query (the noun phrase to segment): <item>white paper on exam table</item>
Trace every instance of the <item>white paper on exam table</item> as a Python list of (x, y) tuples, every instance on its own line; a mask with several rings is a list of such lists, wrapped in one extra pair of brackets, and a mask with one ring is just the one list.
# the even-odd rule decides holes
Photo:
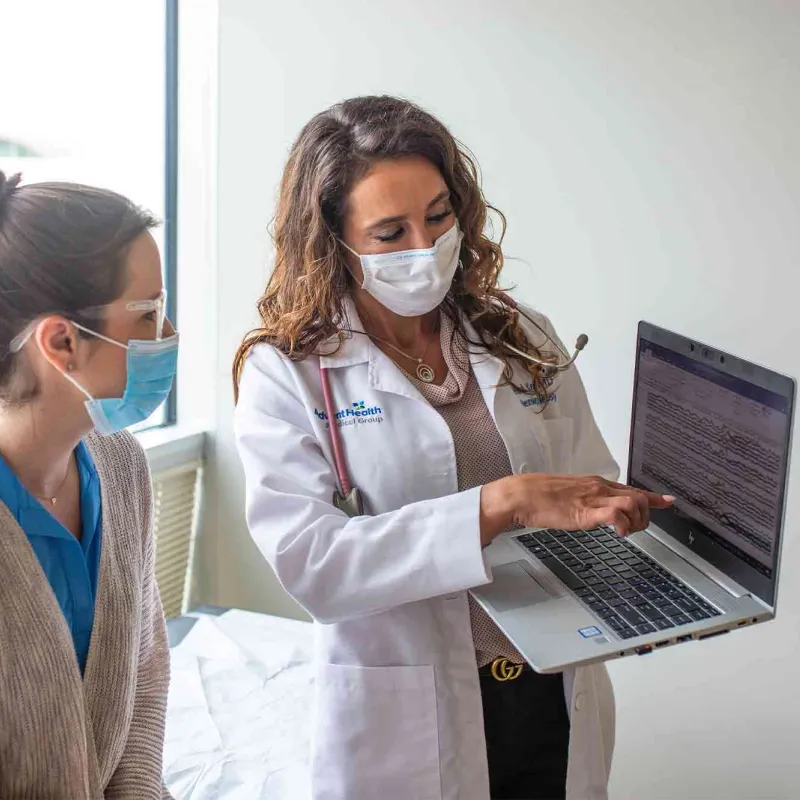
[(178, 647), (173, 649), (164, 759), (165, 781), (176, 800), (301, 800), (310, 796), (308, 765), (310, 737), (313, 627), (308, 623), (234, 610), (217, 617), (201, 616)]

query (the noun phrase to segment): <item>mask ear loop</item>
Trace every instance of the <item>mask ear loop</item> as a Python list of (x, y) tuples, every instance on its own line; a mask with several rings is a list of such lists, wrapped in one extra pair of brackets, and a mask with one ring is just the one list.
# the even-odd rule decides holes
[[(16, 336), (11, 342), (8, 349), (9, 353), (16, 354), (20, 352), (31, 339), (35, 333), (40, 321), (34, 321), (28, 325), (26, 329)], [(73, 368), (73, 364), (68, 364), (66, 370), (62, 370), (49, 362), (58, 372), (76, 388), (90, 401), (94, 399), (90, 393), (70, 374)], [(73, 326), (87, 333), (116, 344), (126, 347), (117, 342), (87, 329), (77, 323), (70, 321)]]
[(128, 344), (124, 344), (116, 340), (85, 327), (80, 324), (73, 321), (71, 324), (78, 329), (87, 334), (111, 344), (113, 344), (121, 348), (126, 350), (130, 349)]
[(362, 280), (360, 283), (348, 263), (346, 258), (343, 259), (345, 269), (352, 279), (357, 287), (364, 289), (363, 288), (366, 277), (366, 271), (361, 260), (361, 255), (358, 253), (342, 239), (334, 234), (332, 234), (335, 240), (356, 257), (358, 260), (362, 270)]
[(342, 246), (343, 246), (360, 260), (362, 255), (358, 253), (351, 247), (342, 239), (337, 237), (337, 239)]
[(59, 370), (64, 378), (66, 379), (85, 396), (87, 400), (92, 401), (94, 400), (94, 397), (70, 374), (69, 367), (67, 371), (63, 371)]
[[(82, 326), (72, 320), (70, 312), (61, 312), (53, 311), (33, 320), (16, 336), (8, 344), (7, 353), (16, 354), (20, 352), (30, 340), (43, 317), (47, 316), (63, 316), (72, 324), (86, 333), (109, 342), (125, 347), (120, 343)], [(157, 330), (156, 341), (163, 339), (163, 328), (166, 318), (166, 303), (167, 293), (163, 288), (158, 297), (151, 300), (129, 302), (126, 306), (127, 311), (155, 311), (157, 315)], [(107, 306), (95, 306), (82, 309), (75, 314), (82, 317), (98, 316), (105, 310)]]

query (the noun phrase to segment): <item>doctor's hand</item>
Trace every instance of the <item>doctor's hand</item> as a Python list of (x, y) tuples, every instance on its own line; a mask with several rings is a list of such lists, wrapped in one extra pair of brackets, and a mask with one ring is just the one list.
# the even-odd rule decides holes
[(512, 476), (486, 485), (481, 490), (481, 542), (485, 547), (500, 533), (513, 526), (540, 528), (557, 528), (567, 530), (590, 530), (602, 524), (613, 525), (621, 536), (645, 529), (649, 525), (650, 508), (664, 509), (671, 506), (675, 498), (633, 488), (595, 476), (553, 475), (541, 473)]

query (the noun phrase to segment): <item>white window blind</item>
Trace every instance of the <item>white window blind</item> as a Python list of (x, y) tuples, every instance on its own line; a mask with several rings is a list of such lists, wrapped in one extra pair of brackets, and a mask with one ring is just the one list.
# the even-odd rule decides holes
[(156, 555), (155, 573), (165, 615), (168, 619), (179, 615), (187, 610), (191, 578), (191, 571), (202, 470), (202, 461), (195, 461), (153, 475)]

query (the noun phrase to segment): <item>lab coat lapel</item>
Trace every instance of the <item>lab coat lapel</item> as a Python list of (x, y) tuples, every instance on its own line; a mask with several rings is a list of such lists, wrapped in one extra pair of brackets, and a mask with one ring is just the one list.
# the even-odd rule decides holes
[(345, 320), (341, 327), (353, 331), (337, 351), (326, 356), (321, 356), (321, 367), (332, 369), (364, 363), (368, 364), (368, 379), (370, 387), (380, 392), (385, 392), (424, 402), (424, 398), (392, 360), (382, 352), (364, 332), (364, 328), (352, 299), (347, 297), (344, 304), (345, 312)]
[[(496, 422), (496, 416), (495, 401), (498, 387), (502, 380), (504, 365), (502, 361), (489, 353), (470, 344), (469, 349), (470, 363), (475, 377), (483, 395), (485, 403)], [(463, 323), (468, 339), (472, 341), (478, 341), (479, 337), (471, 324), (466, 317), (462, 317)]]

